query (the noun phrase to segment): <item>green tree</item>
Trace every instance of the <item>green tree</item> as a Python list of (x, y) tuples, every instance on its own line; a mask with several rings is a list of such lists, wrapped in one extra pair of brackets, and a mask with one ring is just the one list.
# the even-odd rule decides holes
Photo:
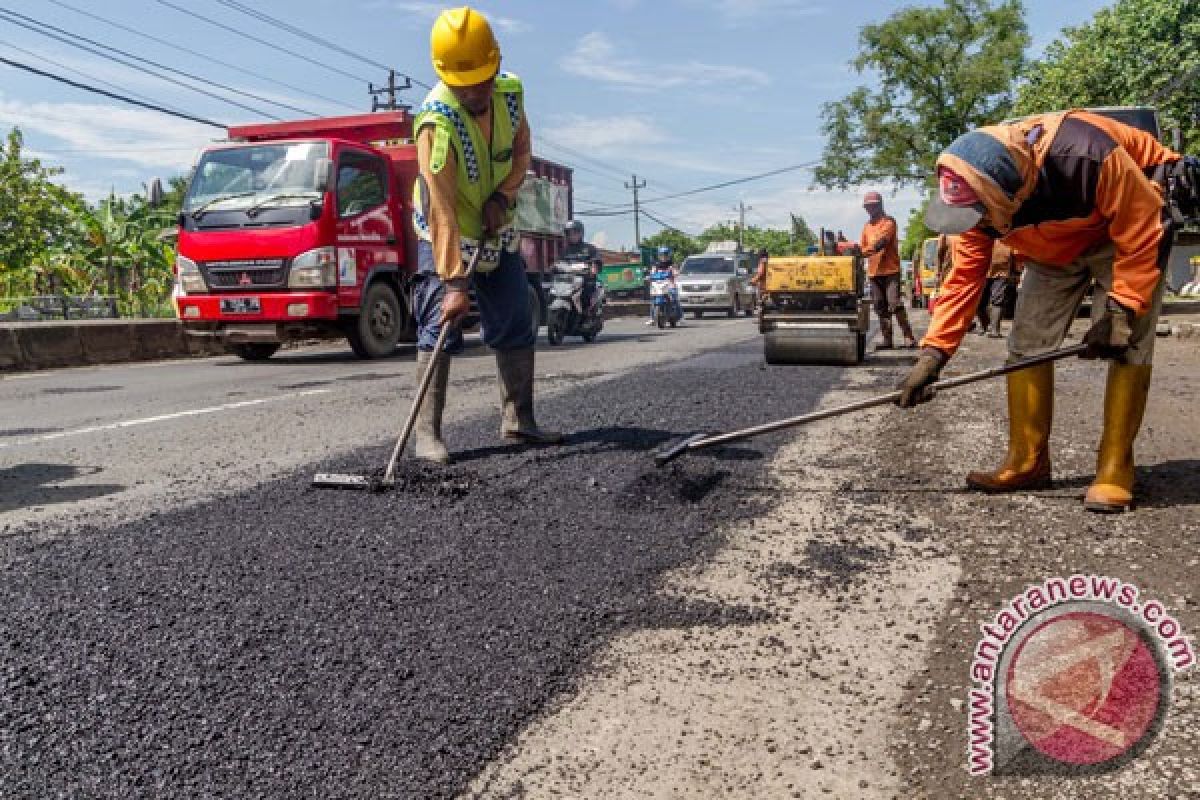
[(928, 181), (938, 154), (959, 135), (979, 125), (999, 121), (1011, 111), (1014, 82), (1024, 63), (1024, 52), (1030, 41), (1021, 0), (945, 0), (941, 6), (902, 8), (881, 23), (865, 26), (859, 35), (859, 52), (851, 64), (860, 73), (868, 72), (877, 79), (878, 91), (860, 86), (842, 100), (825, 104), (821, 112), (826, 143), (821, 165), (815, 170), (814, 183), (829, 188), (844, 188), (869, 182), (920, 185)]
[(663, 246), (671, 248), (676, 263), (688, 256), (696, 253), (703, 249), (696, 239), (677, 229), (671, 228), (664, 228), (653, 235), (642, 239), (642, 248), (650, 248), (654, 251)]
[(1200, 146), (1200, 0), (1119, 0), (1112, 6), (1101, 10), (1085, 25), (1064, 30), (1062, 36), (1047, 47), (1044, 58), (1030, 64), (1019, 90), (1016, 112), (1026, 114), (1085, 106), (1120, 105), (1157, 105), (1164, 131), (1181, 130), (1186, 150)]
[(903, 239), (900, 245), (900, 253), (902, 258), (911, 259), (924, 240), (937, 235), (926, 226), (924, 219), (924, 213), (928, 200), (911, 210), (906, 225)]
[(83, 207), (83, 198), (52, 182), (63, 170), (43, 166), (39, 160), (27, 158), (22, 154), (23, 136), (15, 127), (8, 135), (6, 143), (0, 145), (0, 286), (4, 295), (13, 296), (54, 290), (48, 280), (47, 268), (52, 253), (68, 250), (77, 243), (75, 216)]

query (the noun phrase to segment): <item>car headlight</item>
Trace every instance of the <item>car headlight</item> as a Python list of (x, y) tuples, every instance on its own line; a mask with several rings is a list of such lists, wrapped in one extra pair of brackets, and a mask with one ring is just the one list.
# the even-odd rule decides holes
[(207, 292), (207, 285), (197, 264), (190, 258), (177, 254), (175, 262), (175, 269), (180, 290), (183, 294), (202, 293)]
[(335, 247), (320, 247), (302, 253), (293, 260), (289, 275), (288, 284), (289, 288), (322, 288), (335, 286), (337, 278), (337, 256)]

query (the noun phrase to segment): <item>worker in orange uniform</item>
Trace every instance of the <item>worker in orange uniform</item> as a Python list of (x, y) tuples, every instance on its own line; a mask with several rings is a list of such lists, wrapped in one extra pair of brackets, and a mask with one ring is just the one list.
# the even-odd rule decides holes
[[(901, 385), (899, 404), (906, 407), (931, 399), (931, 385), (960, 344), (978, 304), (998, 240), (1018, 250), (1025, 259), (1025, 273), (1008, 342), (1011, 361), (1059, 348), (1088, 287), (1096, 283), (1085, 357), (1111, 359), (1104, 402), (1104, 424), (1094, 481), (1086, 492), (1085, 507), (1096, 512), (1119, 512), (1132, 507), (1134, 478), (1133, 446), (1147, 402), (1156, 326), (1163, 294), (1163, 270), (1173, 238), (1173, 204), (1166, 203), (1164, 188), (1173, 186), (1185, 162), (1147, 133), (1091, 112), (1073, 111), (1034, 116), (1014, 123), (982, 128), (959, 137), (937, 160), (938, 191), (927, 209), (926, 223), (936, 231), (961, 234), (954, 246), (954, 261), (916, 364)], [(996, 470), (969, 473), (968, 486), (988, 493), (1048, 487), (1052, 474), (1048, 443), (1052, 421), (1054, 366), (1050, 363), (1008, 375), (1009, 441), (1006, 459)]]
[(1010, 284), (1016, 271), (1015, 264), (1015, 253), (1012, 248), (998, 240), (994, 245), (984, 288), (977, 311), (981, 334), (986, 334), (991, 338), (1002, 338), (1001, 326)]
[(898, 246), (898, 230), (896, 220), (884, 212), (882, 196), (877, 191), (866, 192), (864, 206), (869, 218), (860, 236), (860, 244), (863, 254), (868, 258), (868, 269), (873, 305), (880, 324), (881, 342), (876, 349), (890, 349), (894, 347), (892, 320), (894, 315), (905, 337), (905, 348), (915, 348), (917, 344), (901, 300), (901, 267)]

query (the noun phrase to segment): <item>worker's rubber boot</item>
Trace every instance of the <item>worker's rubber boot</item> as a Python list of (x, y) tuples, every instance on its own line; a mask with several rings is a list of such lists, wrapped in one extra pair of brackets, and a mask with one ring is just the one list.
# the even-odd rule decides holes
[(914, 349), (918, 346), (915, 338), (905, 309), (901, 307), (896, 310), (896, 319), (898, 324), (905, 339), (904, 347), (907, 349)]
[(1009, 419), (1009, 444), (1006, 459), (999, 468), (991, 472), (970, 472), (965, 480), (969, 487), (989, 493), (1009, 492), (1049, 487), (1051, 480), (1051, 467), (1048, 444), (1053, 412), (1054, 364), (1048, 363), (1014, 372), (1007, 376), (1007, 388)]
[(894, 348), (893, 329), (891, 319), (881, 317), (879, 321), (881, 340), (876, 346), (876, 350), (890, 350)]
[(533, 403), (535, 368), (535, 350), (531, 348), (507, 351), (495, 351), (503, 405), (501, 435), (506, 439), (531, 444), (553, 445), (562, 443), (565, 437), (559, 432), (540, 429), (535, 421)]
[(988, 336), (991, 338), (1003, 338), (1001, 330), (1003, 315), (1003, 307), (992, 306), (988, 308), (989, 324)]
[[(414, 455), (418, 459), (449, 465), (451, 459), (442, 437), (442, 420), (446, 397), (450, 356), (443, 353), (436, 364), (414, 427)], [(427, 368), (433, 354), (427, 351), (418, 351), (418, 381)]]
[(1104, 407), (1104, 427), (1098, 452), (1096, 476), (1085, 497), (1085, 509), (1102, 513), (1118, 513), (1130, 510), (1133, 504), (1134, 464), (1133, 445), (1142, 421), (1146, 405), (1152, 370), (1151, 365), (1130, 365), (1113, 362), (1109, 368)]

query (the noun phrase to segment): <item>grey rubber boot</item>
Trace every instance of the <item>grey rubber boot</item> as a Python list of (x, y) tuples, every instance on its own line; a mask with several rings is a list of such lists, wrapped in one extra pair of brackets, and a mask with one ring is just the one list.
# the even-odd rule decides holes
[(1003, 335), (1001, 330), (1003, 315), (1003, 307), (992, 306), (988, 308), (989, 322), (989, 328), (988, 335), (992, 338), (1002, 338)]
[(560, 432), (543, 430), (538, 427), (534, 417), (533, 403), (535, 368), (535, 352), (533, 348), (508, 351), (495, 351), (503, 407), (502, 414), (501, 435), (506, 439), (535, 444), (561, 444), (565, 438)]
[[(438, 360), (414, 428), (414, 455), (418, 459), (449, 465), (451, 459), (442, 437), (442, 422), (448, 379), (448, 374), (451, 357), (444, 353)], [(426, 368), (433, 354), (427, 351), (418, 351), (418, 381)]]

